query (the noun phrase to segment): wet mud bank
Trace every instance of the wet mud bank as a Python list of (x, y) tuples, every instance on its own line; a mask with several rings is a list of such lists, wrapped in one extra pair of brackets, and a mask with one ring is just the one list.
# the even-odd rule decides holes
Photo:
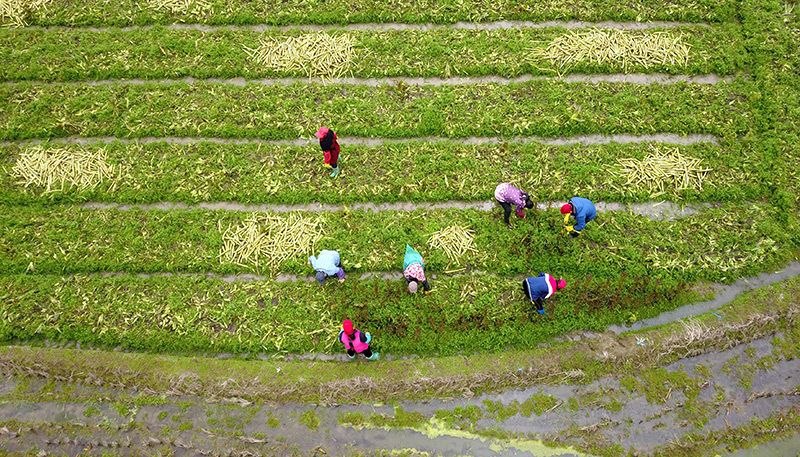
[[(385, 144), (423, 142), (430, 143), (447, 142), (465, 145), (531, 143), (539, 143), (558, 146), (580, 144), (589, 146), (609, 143), (636, 144), (655, 142), (684, 146), (701, 143), (719, 144), (719, 139), (713, 135), (699, 134), (682, 135), (667, 133), (655, 133), (657, 134), (640, 135), (618, 134), (613, 135), (595, 134), (579, 135), (568, 137), (478, 137), (456, 138), (436, 137), (390, 138), (340, 137), (338, 142), (343, 145), (355, 145), (371, 147), (379, 147)], [(63, 143), (85, 145), (102, 143), (143, 144), (159, 143), (189, 145), (205, 142), (224, 144), (258, 144), (288, 146), (311, 146), (318, 147), (318, 141), (314, 138), (304, 138), (281, 140), (203, 137), (145, 137), (133, 139), (116, 137), (88, 137), (71, 136), (44, 140), (34, 139), (15, 141), (1, 141), (0, 145), (20, 145), (50, 143)]]
[[(373, 87), (403, 84), (417, 86), (431, 86), (438, 87), (452, 85), (502, 84), (503, 85), (536, 81), (556, 80), (571, 83), (590, 83), (597, 84), (605, 82), (647, 85), (654, 84), (674, 84), (682, 82), (696, 84), (716, 84), (720, 82), (732, 82), (734, 77), (714, 75), (673, 75), (657, 73), (653, 74), (575, 74), (560, 76), (536, 76), (527, 74), (512, 78), (497, 76), (456, 77), (446, 78), (433, 77), (429, 78), (417, 77), (395, 76), (380, 78), (358, 78), (354, 77), (325, 79), (300, 77), (252, 79), (239, 78), (217, 78), (199, 79), (192, 77), (172, 79), (113, 79), (54, 82), (31, 80), (23, 83), (41, 86), (66, 85), (70, 86), (85, 85), (93, 86), (158, 84), (162, 85), (210, 83), (243, 87), (249, 85), (271, 86), (276, 85), (290, 85), (298, 83), (311, 83), (323, 85), (352, 85)], [(17, 84), (23, 81), (7, 81), (6, 84)]]
[[(341, 205), (314, 203), (300, 204), (271, 204), (251, 205), (239, 202), (210, 202), (193, 205), (175, 202), (162, 202), (151, 204), (123, 204), (96, 202), (88, 202), (80, 205), (84, 208), (105, 210), (112, 209), (123, 211), (135, 209), (147, 211), (154, 210), (194, 210), (198, 209), (249, 212), (273, 212), (280, 213), (298, 211), (318, 213), (348, 211), (359, 211), (370, 212), (432, 210), (449, 209), (489, 211), (497, 211), (499, 207), (496, 201), (452, 201), (438, 202), (357, 203)], [(595, 206), (599, 212), (628, 212), (661, 221), (672, 221), (699, 213), (714, 206), (710, 203), (688, 204), (679, 204), (663, 201), (659, 202), (625, 203), (609, 202), (596, 202)], [(551, 201), (537, 203), (537, 209), (541, 211), (553, 210), (563, 205), (566, 201)]]
[[(172, 24), (165, 27), (171, 30), (195, 30), (207, 32), (219, 30), (248, 31), (262, 32), (299, 30), (313, 32), (340, 30), (352, 31), (361, 30), (374, 31), (417, 30), (421, 31), (447, 29), (492, 30), (530, 28), (553, 28), (580, 29), (592, 27), (626, 30), (647, 30), (659, 28), (693, 27), (710, 27), (707, 23), (678, 22), (664, 21), (640, 22), (605, 21), (599, 22), (569, 21), (548, 21), (544, 22), (522, 21), (497, 21), (480, 23), (460, 21), (450, 24), (441, 24), (425, 23), (421, 24), (401, 23), (362, 23), (335, 25), (300, 24), (283, 26), (261, 25), (225, 25), (215, 26), (200, 24)], [(98, 32), (98, 31), (119, 30), (125, 31), (146, 30), (162, 26), (130, 26), (118, 28), (110, 27), (74, 27), (54, 26), (50, 27), (28, 26), (23, 29), (36, 30), (61, 30), (65, 29)]]

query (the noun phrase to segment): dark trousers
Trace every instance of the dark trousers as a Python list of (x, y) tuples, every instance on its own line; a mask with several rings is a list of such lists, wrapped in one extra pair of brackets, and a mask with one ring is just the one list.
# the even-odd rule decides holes
[(498, 200), (498, 204), (503, 208), (504, 212), (504, 223), (508, 225), (509, 223), (509, 218), (512, 211), (512, 206), (510, 203), (502, 202)]
[[(372, 357), (372, 352), (370, 348), (368, 348), (361, 352), (364, 356), (368, 358)], [(354, 349), (348, 349), (347, 352), (348, 356), (353, 357), (355, 357), (356, 353)]]

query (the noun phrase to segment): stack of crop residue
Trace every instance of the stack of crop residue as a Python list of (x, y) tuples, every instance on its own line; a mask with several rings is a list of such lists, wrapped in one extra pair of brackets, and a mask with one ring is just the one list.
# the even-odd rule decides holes
[(663, 152), (651, 145), (652, 152), (642, 160), (634, 158), (622, 158), (617, 160), (621, 168), (614, 173), (628, 180), (623, 186), (624, 188), (647, 189), (655, 196), (662, 194), (670, 190), (675, 192), (687, 189), (702, 190), (702, 184), (712, 169), (701, 167), (702, 159), (688, 157), (680, 153), (677, 148)]
[(474, 240), (475, 232), (464, 227), (453, 225), (433, 233), (428, 240), (430, 246), (435, 249), (440, 249), (444, 250), (446, 256), (453, 261), (470, 251), (477, 252), (474, 245)]
[(22, 27), (26, 25), (25, 19), (29, 14), (42, 8), (46, 8), (46, 6), (51, 0), (0, 0), (0, 21), (4, 26), (17, 27)]
[(544, 58), (560, 68), (568, 68), (579, 63), (589, 63), (621, 65), (626, 72), (630, 66), (640, 65), (646, 68), (655, 65), (666, 65), (681, 66), (686, 65), (689, 59), (691, 46), (683, 42), (682, 35), (675, 36), (666, 32), (643, 33), (611, 29), (592, 28), (581, 31), (571, 31), (555, 39), (545, 48), (533, 48), (530, 55), (540, 58)]
[(335, 78), (340, 77), (348, 71), (355, 54), (355, 40), (352, 36), (345, 34), (308, 33), (300, 36), (283, 39), (274, 38), (270, 36), (260, 39), (260, 46), (255, 49), (244, 47), (246, 52), (259, 65), (282, 72), (303, 72), (310, 77)]
[(11, 172), (15, 177), (21, 179), (18, 183), (26, 187), (35, 186), (43, 188), (43, 193), (63, 191), (66, 184), (74, 185), (81, 191), (94, 188), (105, 179), (114, 179), (114, 167), (108, 163), (105, 149), (87, 150), (81, 147), (76, 149), (58, 148), (47, 148), (39, 146), (35, 146), (20, 154)]
[(157, 11), (163, 9), (168, 11), (173, 14), (182, 15), (199, 15), (199, 14), (211, 11), (211, 5), (209, 1), (205, 0), (147, 0), (147, 6), (151, 9)]
[(257, 270), (264, 266), (271, 271), (276, 271), (284, 260), (313, 252), (315, 244), (322, 236), (321, 220), (304, 219), (299, 215), (295, 214), (283, 217), (277, 215), (262, 213), (255, 213), (236, 227), (230, 226), (224, 231), (219, 227), (222, 234), (223, 245), (220, 251), (220, 262), (225, 263), (233, 263), (243, 266), (254, 266)]

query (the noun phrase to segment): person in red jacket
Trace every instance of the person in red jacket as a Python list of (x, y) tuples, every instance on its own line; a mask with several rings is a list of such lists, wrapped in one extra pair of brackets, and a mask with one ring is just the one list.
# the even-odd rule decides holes
[(373, 361), (377, 360), (379, 356), (378, 352), (373, 353), (369, 347), (371, 336), (369, 333), (363, 333), (353, 327), (351, 320), (345, 319), (342, 326), (342, 329), (339, 333), (338, 339), (344, 344), (347, 351), (348, 356), (350, 360), (354, 360), (357, 353), (364, 354), (368, 361)]
[(335, 178), (340, 172), (338, 166), (338, 162), (340, 151), (340, 146), (338, 143), (338, 136), (331, 130), (323, 126), (317, 131), (315, 135), (319, 140), (321, 148), (324, 154), (325, 166), (331, 168), (333, 170), (330, 176)]

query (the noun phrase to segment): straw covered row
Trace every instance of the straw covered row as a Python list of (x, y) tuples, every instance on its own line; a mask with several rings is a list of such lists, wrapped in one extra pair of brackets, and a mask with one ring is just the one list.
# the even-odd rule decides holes
[(688, 189), (697, 190), (702, 190), (702, 183), (713, 169), (702, 167), (702, 159), (694, 158), (683, 155), (677, 148), (664, 151), (659, 150), (651, 144), (652, 152), (641, 160), (634, 158), (622, 158), (617, 160), (620, 169), (611, 172), (626, 179), (625, 187), (632, 187), (636, 189), (645, 189), (658, 194), (664, 193), (668, 190), (677, 191)]
[(433, 233), (429, 238), (428, 242), (431, 247), (435, 249), (442, 249), (447, 257), (451, 260), (454, 261), (468, 252), (478, 252), (474, 244), (474, 240), (475, 232), (465, 227), (453, 225)]
[(18, 184), (28, 187), (32, 186), (43, 189), (43, 193), (63, 191), (67, 185), (75, 186), (81, 191), (94, 188), (106, 179), (113, 179), (115, 175), (115, 167), (108, 163), (106, 151), (102, 148), (92, 151), (80, 147), (76, 149), (58, 148), (51, 148), (36, 146), (27, 150), (19, 155), (11, 172), (14, 177), (18, 178)]
[(356, 40), (350, 35), (346, 34), (308, 33), (300, 36), (281, 39), (268, 36), (260, 39), (260, 46), (255, 49), (244, 46), (246, 53), (259, 65), (279, 71), (290, 72), (302, 72), (311, 77), (334, 78), (341, 77), (350, 69), (351, 63), (356, 54), (355, 47)]

